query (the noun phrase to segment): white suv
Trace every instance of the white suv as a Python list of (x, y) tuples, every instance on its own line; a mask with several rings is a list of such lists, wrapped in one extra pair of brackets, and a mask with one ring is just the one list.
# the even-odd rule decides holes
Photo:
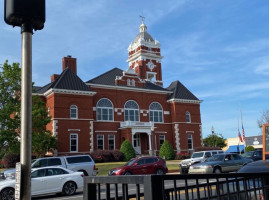
[(204, 151), (194, 152), (191, 157), (190, 159), (186, 159), (180, 162), (179, 166), (180, 168), (180, 174), (187, 174), (190, 166), (196, 163), (204, 162), (205, 160), (213, 155), (223, 153), (225, 153), (221, 150), (207, 150), (209, 151)]

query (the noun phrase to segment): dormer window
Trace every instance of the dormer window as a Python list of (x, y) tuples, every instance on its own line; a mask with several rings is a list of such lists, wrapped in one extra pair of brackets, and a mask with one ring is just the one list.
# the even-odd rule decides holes
[(127, 86), (130, 86), (130, 79), (127, 79)]
[(132, 86), (135, 86), (135, 80), (133, 78), (132, 82)]

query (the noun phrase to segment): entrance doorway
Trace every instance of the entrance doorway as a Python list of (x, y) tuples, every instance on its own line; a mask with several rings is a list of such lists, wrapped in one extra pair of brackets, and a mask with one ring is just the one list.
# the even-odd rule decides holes
[(133, 146), (136, 152), (136, 153), (141, 154), (141, 146), (140, 137), (140, 133), (136, 133), (135, 135), (134, 133), (133, 140)]

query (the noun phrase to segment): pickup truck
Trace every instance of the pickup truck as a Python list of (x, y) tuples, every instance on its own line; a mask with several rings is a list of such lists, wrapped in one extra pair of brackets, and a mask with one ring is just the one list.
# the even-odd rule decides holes
[[(96, 176), (98, 172), (98, 169), (96, 168), (94, 160), (92, 159), (90, 155), (73, 155), (75, 156), (71, 156), (51, 157), (47, 157), (35, 159), (32, 162), (31, 167), (33, 168), (37, 168), (51, 166), (60, 166), (64, 168), (70, 169), (70, 170), (83, 172), (85, 176)], [(9, 178), (13, 178), (14, 175), (15, 177), (15, 169), (8, 169), (1, 172), (1, 177), (2, 179)]]

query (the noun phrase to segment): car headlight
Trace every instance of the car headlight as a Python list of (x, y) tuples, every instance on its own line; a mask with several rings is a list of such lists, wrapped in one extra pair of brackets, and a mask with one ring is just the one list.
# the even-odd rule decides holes
[(109, 173), (112, 175), (117, 174), (120, 170), (119, 168), (118, 170), (114, 170)]
[(190, 169), (193, 169), (193, 166), (190, 166)]

